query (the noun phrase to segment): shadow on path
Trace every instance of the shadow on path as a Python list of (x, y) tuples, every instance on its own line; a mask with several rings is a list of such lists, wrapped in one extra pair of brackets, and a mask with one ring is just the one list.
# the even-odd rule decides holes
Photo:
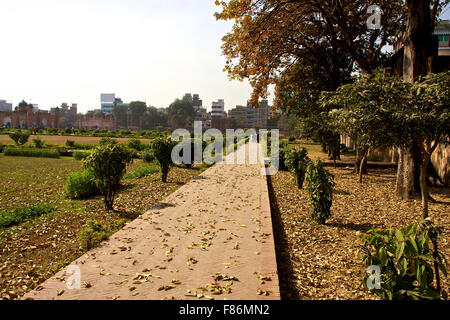
[(281, 215), (270, 176), (267, 176), (267, 181), (268, 185), (272, 218), (274, 234), (275, 245), (277, 265), (281, 298), (283, 300), (300, 300), (299, 292), (296, 286), (295, 275), (290, 257), (290, 252), (287, 237), (281, 217)]

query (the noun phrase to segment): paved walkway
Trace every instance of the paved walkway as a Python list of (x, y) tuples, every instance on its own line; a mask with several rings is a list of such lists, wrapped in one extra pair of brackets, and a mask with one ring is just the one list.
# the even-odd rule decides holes
[(79, 267), (81, 272), (81, 289), (68, 289), (65, 281), (70, 278), (66, 267), (24, 298), (36, 299), (174, 299), (280, 299), (270, 208), (266, 178), (259, 173), (263, 165), (235, 165), (217, 164), (172, 194), (154, 208), (126, 226), (99, 247), (90, 251), (70, 265)]

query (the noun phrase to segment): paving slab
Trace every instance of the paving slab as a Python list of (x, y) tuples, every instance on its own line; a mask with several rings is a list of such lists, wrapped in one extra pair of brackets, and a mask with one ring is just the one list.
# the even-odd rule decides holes
[[(152, 300), (169, 299), (197, 300), (214, 299), (243, 300), (280, 299), (270, 205), (266, 177), (261, 174), (262, 164), (231, 165), (222, 163), (215, 165), (170, 195), (156, 206), (135, 220), (98, 247), (90, 251), (59, 272), (36, 289), (26, 295), (25, 299), (97, 300), (120, 299), (148, 299)], [(80, 271), (81, 288), (69, 289), (68, 284), (76, 285), (75, 277), (66, 270), (74, 270)]]

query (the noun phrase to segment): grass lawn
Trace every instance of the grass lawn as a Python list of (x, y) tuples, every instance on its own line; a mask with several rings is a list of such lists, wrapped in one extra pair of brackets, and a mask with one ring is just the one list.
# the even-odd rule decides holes
[[(29, 139), (30, 142), (37, 137), (46, 142), (58, 145), (65, 145), (66, 141), (69, 140), (75, 141), (76, 143), (83, 144), (96, 144), (100, 141), (101, 137), (92, 137), (70, 136), (64, 136), (36, 135), (38, 136), (31, 135)], [(13, 143), (13, 140), (7, 135), (0, 135), (0, 144), (6, 144)], [(127, 141), (133, 138), (113, 138), (122, 143)], [(139, 139), (144, 143), (148, 143), (151, 141), (148, 139)]]
[[(51, 276), (62, 267), (85, 253), (76, 234), (86, 226), (88, 220), (93, 219), (108, 222), (125, 218), (129, 219), (143, 213), (188, 181), (199, 174), (199, 169), (174, 168), (170, 171), (167, 184), (160, 182), (159, 172), (140, 179), (125, 179), (123, 188), (118, 195), (115, 202), (116, 212), (108, 212), (104, 210), (102, 197), (85, 200), (75, 200), (67, 199), (64, 194), (64, 183), (67, 173), (81, 169), (81, 162), (69, 158), (53, 159), (39, 158), (5, 157), (0, 154), (0, 211), (12, 210), (19, 207), (31, 206), (40, 203), (48, 203), (54, 208), (52, 212), (10, 228), (0, 230), (0, 298), (12, 299), (21, 297), (26, 292), (32, 289)], [(140, 160), (135, 160), (128, 170), (133, 171), (146, 165)]]
[[(359, 248), (358, 240), (361, 234), (372, 228), (380, 227), (385, 228), (406, 226), (413, 222), (421, 220), (421, 201), (400, 201), (395, 194), (395, 170), (386, 170), (370, 171), (363, 184), (358, 183), (357, 176), (350, 170), (329, 168), (334, 175), (337, 185), (335, 189), (332, 210), (333, 217), (324, 225), (318, 225), (311, 221), (310, 216), (309, 200), (305, 192), (297, 188), (290, 172), (279, 172), (270, 178), (269, 188), (271, 192), (271, 201), (276, 243), (278, 269), (282, 298), (289, 299), (372, 299), (377, 298), (359, 288), (365, 271), (363, 264), (356, 254)], [(430, 193), (439, 203), (430, 203), (430, 216), (443, 230), (439, 243), (439, 247), (450, 262), (450, 220), (448, 215), (450, 207), (450, 190), (442, 188), (431, 188)], [(315, 147), (306, 146), (312, 158), (327, 156), (317, 154)], [(443, 288), (448, 291), (450, 287), (450, 279), (442, 279)]]

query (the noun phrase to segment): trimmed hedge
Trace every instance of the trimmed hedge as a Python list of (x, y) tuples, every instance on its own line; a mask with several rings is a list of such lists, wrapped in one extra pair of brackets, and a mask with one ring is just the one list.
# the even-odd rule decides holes
[(80, 172), (73, 172), (69, 174), (66, 180), (65, 185), (65, 194), (69, 197), (75, 199), (82, 199), (97, 195), (101, 193), (97, 185), (96, 180), (94, 173), (90, 170), (84, 170)]
[(60, 154), (58, 150), (50, 149), (26, 149), (12, 148), (8, 148), (4, 150), (5, 157), (6, 156), (14, 156), (31, 157), (52, 158), (60, 158)]
[(76, 160), (83, 160), (93, 152), (91, 151), (77, 150), (73, 152), (73, 158)]
[(12, 212), (0, 212), (0, 228), (7, 228), (15, 225), (26, 220), (30, 220), (34, 218), (51, 212), (54, 209), (48, 204), (41, 204), (24, 208), (16, 209)]

